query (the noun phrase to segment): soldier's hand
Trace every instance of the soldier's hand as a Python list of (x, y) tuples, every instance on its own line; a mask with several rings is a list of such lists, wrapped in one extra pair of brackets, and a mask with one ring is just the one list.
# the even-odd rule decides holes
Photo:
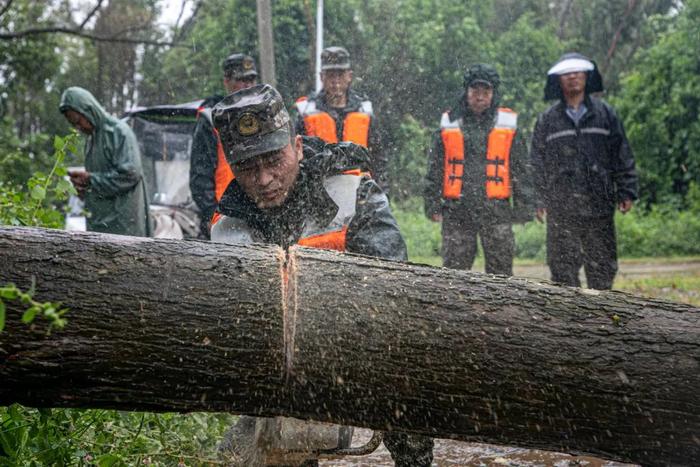
[(438, 214), (432, 214), (431, 216), (431, 220), (434, 222), (442, 222), (443, 218), (442, 214), (436, 213)]
[(618, 202), (620, 203), (619, 204), (619, 209), (622, 214), (625, 214), (630, 211), (633, 205), (633, 201), (629, 199)]
[(546, 208), (537, 208), (536, 211), (536, 219), (539, 221), (537, 222), (543, 223), (546, 217)]

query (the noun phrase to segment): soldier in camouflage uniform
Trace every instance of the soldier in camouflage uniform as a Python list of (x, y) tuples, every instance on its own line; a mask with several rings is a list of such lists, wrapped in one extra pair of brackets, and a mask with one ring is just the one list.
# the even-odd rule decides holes
[(534, 217), (533, 195), (527, 161), (527, 148), (521, 134), (517, 129), (517, 114), (509, 109), (498, 107), (500, 78), (493, 66), (477, 64), (468, 68), (464, 76), (465, 92), (452, 110), (443, 114), (440, 129), (434, 135), (428, 154), (428, 169), (424, 194), (426, 215), (431, 220), (442, 223), (442, 254), (444, 267), (470, 270), (476, 255), (478, 234), (485, 254), (485, 269), (487, 273), (511, 275), (514, 252), (513, 222), (526, 222)]
[[(207, 100), (199, 112), (192, 143), (190, 165), (190, 189), (194, 200), (200, 211), (200, 236), (209, 239), (210, 221), (223, 192), (231, 181), (233, 175), (224, 158), (219, 139), (215, 132), (211, 119), (211, 110), (208, 106), (212, 106), (222, 98), (218, 96)], [(253, 86), (257, 83), (258, 75), (253, 57), (239, 53), (234, 53), (226, 58), (223, 63), (223, 81), (226, 92), (230, 93)]]
[(377, 122), (371, 101), (364, 95), (357, 92), (351, 85), (353, 77), (349, 53), (344, 47), (326, 47), (321, 53), (321, 75), (322, 89), (318, 92), (298, 99), (295, 106), (298, 113), (296, 121), (296, 133), (300, 135), (315, 136), (329, 143), (348, 141), (361, 145), (369, 150), (371, 163), (370, 171), (374, 179), (384, 191), (388, 192), (389, 184), (387, 170), (388, 161), (387, 154), (381, 140)]
[[(212, 227), (212, 241), (242, 244), (254, 242), (273, 243), (286, 247), (296, 244), (319, 248), (339, 250), (395, 260), (407, 260), (406, 247), (390, 208), (387, 197), (371, 177), (364, 175), (369, 167), (369, 158), (366, 149), (353, 143), (325, 144), (320, 139), (295, 136), (289, 115), (278, 92), (268, 85), (260, 85), (229, 95), (213, 108), (213, 121), (220, 135), (227, 159), (236, 174), (236, 179), (229, 185), (216, 210), (221, 215)], [(236, 465), (255, 465), (265, 458), (265, 434), (276, 426), (273, 419), (241, 417), (222, 446), (228, 459), (236, 459)], [(427, 437), (387, 431), (384, 441), (397, 466), (431, 466), (433, 441)], [(309, 460), (302, 465), (316, 465), (316, 460)], [(314, 426), (308, 426), (300, 431), (312, 431)]]

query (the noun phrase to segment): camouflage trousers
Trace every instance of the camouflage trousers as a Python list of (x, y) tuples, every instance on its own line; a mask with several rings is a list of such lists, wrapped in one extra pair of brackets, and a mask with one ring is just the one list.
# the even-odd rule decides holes
[(485, 258), (485, 269), (486, 273), (512, 276), (512, 269), (515, 245), (511, 222), (500, 223), (485, 220), (483, 216), (479, 216), (460, 210), (454, 210), (446, 209), (443, 214), (442, 231), (442, 251), (443, 265), (448, 268), (468, 270), (472, 268), (477, 252), (477, 235), (480, 239)]
[(551, 272), (552, 281), (570, 286), (580, 287), (579, 271), (583, 265), (588, 287), (594, 289), (611, 289), (618, 268), (614, 220), (612, 216), (601, 218), (567, 218), (554, 215), (548, 212), (547, 221), (547, 262)]

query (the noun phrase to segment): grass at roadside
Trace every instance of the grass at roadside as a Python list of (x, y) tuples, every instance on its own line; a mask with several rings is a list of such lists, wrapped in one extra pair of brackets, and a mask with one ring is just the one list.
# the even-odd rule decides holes
[(618, 278), (615, 283), (615, 289), (655, 298), (690, 304), (696, 306), (700, 306), (700, 272), (696, 271), (694, 274), (677, 274), (665, 276), (653, 277), (631, 278)]

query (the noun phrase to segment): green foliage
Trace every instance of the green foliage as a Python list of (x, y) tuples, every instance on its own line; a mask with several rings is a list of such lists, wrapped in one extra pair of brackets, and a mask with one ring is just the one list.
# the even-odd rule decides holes
[(401, 201), (421, 193), (427, 167), (426, 162), (426, 148), (424, 142), (429, 140), (430, 131), (417, 120), (408, 114), (398, 129), (398, 136), (396, 150), (394, 156), (390, 159), (389, 172), (393, 174), (390, 191), (394, 199)]
[(28, 409), (16, 404), (5, 408), (0, 408), (0, 466), (39, 465), (154, 466), (179, 465), (208, 465), (219, 464), (216, 458), (215, 447), (228, 426), (236, 419), (228, 414), (157, 414), (103, 410), (49, 409)]
[(542, 223), (533, 221), (525, 224), (514, 225), (513, 228), (516, 244), (515, 252), (516, 258), (523, 259), (532, 259), (541, 261), (545, 261), (546, 251), (546, 226)]
[(67, 321), (63, 316), (68, 312), (68, 308), (62, 308), (59, 304), (51, 302), (39, 302), (33, 299), (35, 291), (35, 283), (32, 281), (32, 285), (28, 291), (24, 292), (13, 284), (7, 284), (4, 286), (0, 287), (0, 333), (4, 329), (6, 318), (6, 302), (11, 301), (19, 302), (22, 306), (26, 308), (21, 318), (22, 322), (26, 324), (31, 324), (37, 316), (42, 317), (48, 321), (47, 335), (55, 328), (60, 330), (66, 325)]
[(413, 262), (434, 265), (438, 266), (441, 265), (440, 253), (441, 249), (441, 236), (440, 223), (431, 222), (423, 215), (421, 201), (417, 198), (413, 198), (400, 203), (394, 203), (392, 206), (392, 211), (397, 220), (407, 246), (409, 260)]
[[(0, 182), (0, 225), (25, 226), (34, 226), (58, 228), (63, 227), (64, 217), (54, 204), (66, 200), (70, 194), (77, 193), (71, 183), (64, 178), (67, 172), (63, 162), (67, 154), (76, 152), (77, 133), (73, 132), (65, 137), (55, 136), (54, 141), (54, 163), (49, 174), (37, 172), (29, 179), (24, 190)], [(31, 324), (38, 315), (49, 321), (48, 332), (55, 328), (63, 328), (67, 320), (63, 316), (68, 310), (55, 303), (34, 301), (33, 297), (35, 290), (34, 283), (26, 293), (12, 284), (6, 284), (0, 288), (0, 333), (5, 328), (6, 300), (17, 300), (26, 309), (21, 320), (26, 324)]]
[(36, 226), (58, 228), (63, 226), (64, 218), (56, 203), (67, 200), (69, 195), (77, 193), (71, 183), (64, 178), (68, 172), (63, 162), (67, 154), (76, 152), (77, 133), (73, 133), (65, 137), (55, 136), (54, 141), (55, 158), (53, 166), (48, 174), (37, 172), (27, 181), (26, 189), (20, 189), (12, 186), (5, 182), (0, 182), (0, 224), (19, 226)]
[(614, 289), (619, 290), (623, 290), (634, 293), (678, 302), (687, 303), (696, 306), (700, 306), (700, 273), (689, 273), (655, 274), (653, 277), (626, 277), (618, 274), (615, 281)]
[(537, 115), (550, 105), (543, 100), (543, 71), (548, 69), (551, 65), (565, 50), (559, 42), (552, 40), (554, 34), (551, 25), (537, 25), (537, 19), (528, 13), (523, 15), (510, 29), (499, 36), (495, 44), (498, 68), (502, 79), (501, 92), (501, 104), (518, 112), (518, 126), (527, 136), (534, 126)]
[(640, 210), (635, 210), (624, 216), (620, 215), (616, 216), (616, 226), (618, 238), (618, 253), (624, 257), (649, 257), (682, 256), (696, 255), (700, 254), (700, 217), (693, 211), (681, 211), (660, 207), (653, 207), (647, 214)]
[(681, 208), (686, 206), (685, 199), (691, 182), (700, 183), (700, 59), (700, 0), (688, 0), (676, 20), (652, 47), (640, 53), (640, 62), (623, 80), (623, 90), (615, 103), (624, 120), (629, 139), (635, 154), (641, 178), (641, 195), (646, 204), (680, 203)]

